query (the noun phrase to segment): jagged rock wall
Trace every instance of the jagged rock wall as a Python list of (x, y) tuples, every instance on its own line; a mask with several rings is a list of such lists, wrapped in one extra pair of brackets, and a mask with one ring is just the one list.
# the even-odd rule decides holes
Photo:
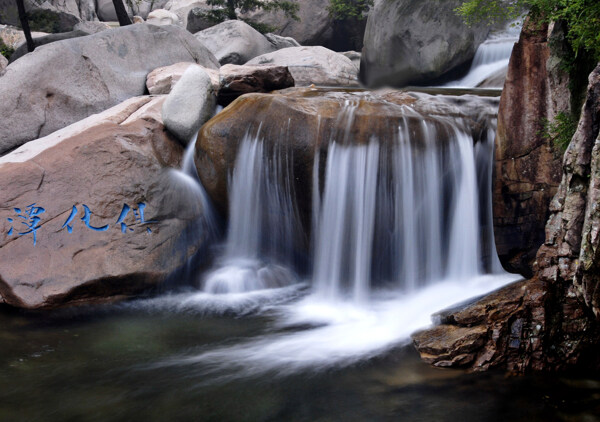
[(568, 75), (560, 69), (557, 52), (550, 48), (550, 37), (558, 38), (562, 28), (526, 22), (519, 41), (514, 47), (511, 57), (506, 81), (500, 102), (495, 154), (495, 173), (493, 191), (495, 237), (499, 256), (504, 267), (509, 271), (529, 277), (533, 276), (533, 263), (537, 250), (544, 240), (544, 227), (549, 215), (548, 206), (560, 183), (562, 151), (551, 140), (544, 137), (544, 121), (552, 121), (559, 112), (570, 112)]
[[(555, 195), (549, 205), (549, 217), (542, 237), (544, 241), (533, 264), (534, 278), (510, 285), (471, 304), (440, 313), (438, 326), (413, 335), (414, 342), (423, 359), (437, 366), (462, 366), (476, 371), (498, 366), (518, 374), (532, 370), (559, 371), (575, 367), (595, 369), (600, 368), (600, 232), (600, 64), (589, 76), (587, 91), (576, 131), (566, 152), (560, 170), (562, 178)], [(555, 163), (541, 161), (544, 155), (528, 154), (522, 160), (539, 160), (534, 164), (524, 161), (525, 168), (530, 165), (549, 166)], [(548, 90), (539, 93), (555, 99), (553, 107), (561, 100), (556, 96), (561, 90), (555, 80)], [(515, 184), (522, 180), (525, 187), (530, 174), (526, 172), (514, 172)], [(522, 78), (531, 79), (529, 72), (537, 72), (537, 68), (524, 66)], [(521, 120), (516, 129), (522, 131), (528, 120)], [(515, 56), (524, 58), (520, 50), (516, 49)], [(514, 206), (504, 212), (518, 212)], [(531, 95), (513, 91), (511, 95)], [(508, 111), (501, 107), (501, 115)]]

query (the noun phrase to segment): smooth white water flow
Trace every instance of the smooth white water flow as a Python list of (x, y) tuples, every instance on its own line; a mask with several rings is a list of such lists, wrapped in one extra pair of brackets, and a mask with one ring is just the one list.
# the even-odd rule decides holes
[(247, 135), (240, 144), (230, 187), (230, 219), (224, 255), (219, 259), (217, 268), (206, 276), (203, 287), (204, 292), (216, 294), (248, 292), (258, 290), (286, 286), (297, 281), (293, 271), (295, 249), (302, 238), (298, 212), (293, 201), (293, 189), (289, 173), (290, 165), (287, 154), (279, 149), (274, 150), (268, 156), (258, 135), (254, 137)]
[(185, 203), (181, 205), (181, 212), (188, 212), (190, 215), (201, 216), (192, 222), (190, 237), (201, 237), (211, 241), (217, 240), (220, 231), (216, 212), (210, 198), (199, 180), (194, 160), (195, 145), (197, 135), (194, 135), (186, 147), (180, 169), (170, 169), (168, 174), (170, 178), (171, 185), (169, 189), (172, 193), (174, 200), (179, 201), (183, 200)]
[(477, 87), (485, 81), (489, 79), (485, 87), (492, 88), (502, 88), (502, 84), (498, 83), (494, 83), (491, 79), (498, 80), (504, 79), (497, 77), (506, 73), (510, 56), (514, 45), (518, 40), (521, 27), (511, 22), (504, 30), (493, 33), (478, 47), (468, 73), (461, 79), (447, 83), (445, 86), (450, 87), (470, 88)]
[[(214, 269), (204, 279), (203, 292), (152, 299), (153, 308), (198, 313), (266, 314), (274, 321), (272, 330), (257, 337), (172, 360), (159, 365), (194, 365), (203, 373), (235, 378), (270, 371), (285, 373), (351, 364), (407, 343), (413, 331), (431, 325), (430, 314), (518, 279), (502, 271), (494, 249), (491, 207), (491, 182), (495, 120), (490, 120), (488, 129), (473, 129), (465, 117), (448, 117), (443, 114), (422, 115), (415, 108), (404, 105), (399, 108), (400, 117), (390, 128), (389, 137), (358, 143), (354, 138), (353, 124), (360, 102), (344, 101), (329, 139), (317, 139), (309, 184), (313, 187), (310, 219), (312, 260), (307, 283), (298, 283), (295, 254), (305, 246), (294, 186), (292, 158), (283, 141), (274, 146), (261, 139), (260, 130), (241, 139), (229, 189), (230, 219), (225, 248)], [(462, 98), (424, 107), (429, 110), (450, 110), (451, 101), (461, 104)]]

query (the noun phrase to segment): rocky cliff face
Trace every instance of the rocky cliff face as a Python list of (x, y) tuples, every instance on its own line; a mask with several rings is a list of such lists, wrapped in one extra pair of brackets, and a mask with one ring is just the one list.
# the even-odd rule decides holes
[(495, 154), (495, 175), (493, 188), (494, 222), (498, 254), (504, 267), (508, 270), (529, 277), (533, 276), (533, 264), (537, 250), (544, 240), (544, 227), (549, 215), (548, 206), (560, 183), (562, 151), (551, 140), (544, 137), (544, 122), (553, 120), (558, 113), (570, 111), (568, 75), (559, 69), (557, 51), (551, 51), (549, 39), (558, 37), (561, 28), (540, 26), (527, 22), (524, 26), (519, 42), (514, 47), (500, 104)]
[(544, 244), (540, 247), (534, 264), (535, 278), (509, 286), (472, 304), (439, 314), (440, 325), (414, 335), (415, 345), (425, 360), (437, 366), (462, 366), (477, 370), (484, 370), (496, 366), (520, 373), (530, 370), (562, 370), (572, 367), (599, 369), (600, 365), (598, 350), (600, 339), (600, 285), (598, 248), (600, 227), (598, 209), (600, 178), (600, 64), (590, 75), (586, 98), (577, 129), (565, 154), (562, 166), (562, 179), (549, 208), (550, 216), (546, 224)]

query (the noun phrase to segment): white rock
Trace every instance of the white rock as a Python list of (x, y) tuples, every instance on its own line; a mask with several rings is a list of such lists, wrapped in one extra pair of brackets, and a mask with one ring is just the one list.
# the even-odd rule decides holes
[(174, 13), (164, 9), (157, 9), (149, 13), (146, 22), (150, 24), (161, 25), (180, 25), (180, 21), (178, 16)]
[(216, 98), (210, 76), (200, 66), (190, 66), (184, 73), (173, 89), (167, 97), (162, 109), (162, 116), (165, 127), (173, 134), (179, 138), (184, 144), (188, 143), (204, 123), (210, 119), (214, 113), (216, 105)]

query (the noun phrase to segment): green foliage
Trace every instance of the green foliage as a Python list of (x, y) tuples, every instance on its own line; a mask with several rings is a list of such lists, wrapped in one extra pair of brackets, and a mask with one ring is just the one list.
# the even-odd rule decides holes
[(331, 0), (328, 9), (329, 15), (332, 19), (341, 21), (342, 20), (358, 20), (358, 21), (366, 19), (366, 13), (374, 3), (374, 0)]
[[(238, 19), (236, 9), (238, 9), (243, 13), (260, 9), (264, 10), (268, 12), (283, 11), (286, 16), (294, 19), (299, 20), (297, 13), (299, 9), (299, 5), (293, 0), (207, 0), (207, 4), (213, 7), (213, 9), (202, 14), (205, 18), (214, 22), (222, 22), (229, 19)], [(250, 24), (262, 32), (272, 28), (267, 25), (257, 24)]]
[(545, 138), (551, 140), (563, 153), (567, 148), (577, 128), (578, 120), (576, 117), (571, 114), (561, 112), (555, 117), (554, 121), (551, 122), (545, 119), (543, 123), (543, 128), (540, 134)]
[(486, 20), (492, 24), (503, 20), (521, 18), (528, 9), (537, 22), (564, 21), (567, 26), (567, 39), (572, 47), (575, 58), (583, 52), (593, 57), (596, 61), (600, 61), (600, 1), (596, 0), (468, 0), (463, 2), (455, 11), (464, 18), (467, 23), (472, 23)]
[(14, 53), (15, 49), (5, 44), (1, 38), (0, 39), (0, 54), (2, 54), (6, 59), (10, 59), (11, 55)]

